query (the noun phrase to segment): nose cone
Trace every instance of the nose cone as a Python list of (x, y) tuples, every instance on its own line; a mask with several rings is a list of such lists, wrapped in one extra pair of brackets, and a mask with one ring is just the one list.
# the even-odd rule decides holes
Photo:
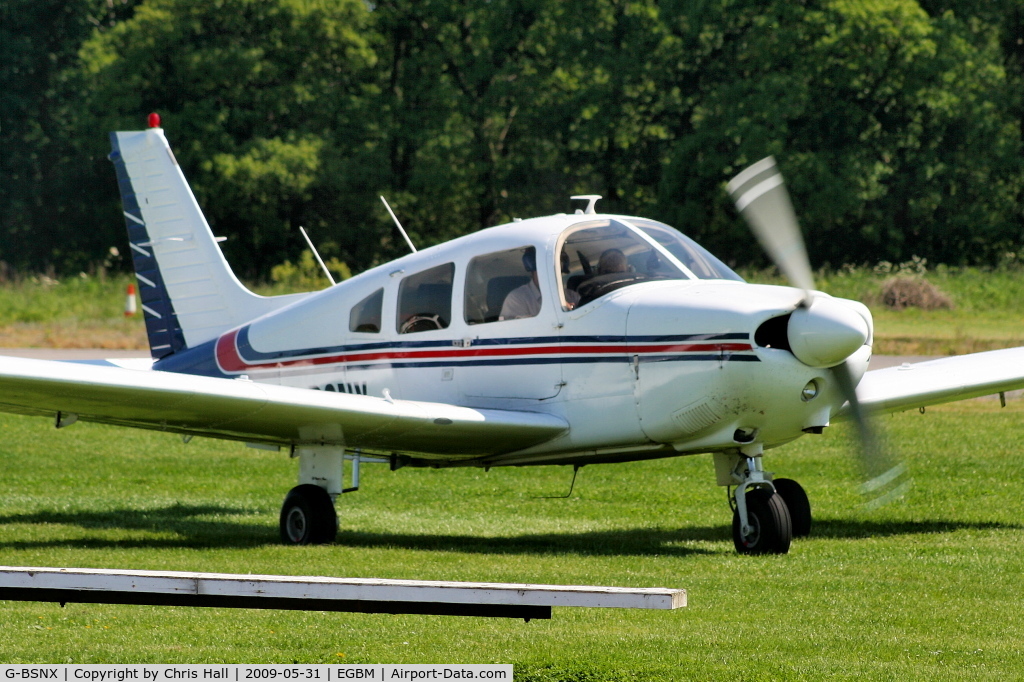
[(792, 315), (788, 324), (788, 338), (792, 352), (800, 361), (809, 366), (818, 368), (831, 367), (839, 364), (864, 345), (870, 333), (867, 321), (854, 309), (835, 299), (817, 297), (808, 308), (798, 308)]

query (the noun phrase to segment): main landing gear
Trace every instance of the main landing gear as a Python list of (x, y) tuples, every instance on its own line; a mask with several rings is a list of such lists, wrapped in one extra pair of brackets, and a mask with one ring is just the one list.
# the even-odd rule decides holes
[[(291, 545), (322, 544), (334, 543), (337, 535), (338, 521), (334, 501), (341, 493), (358, 491), (360, 454), (346, 455), (342, 447), (319, 445), (294, 447), (291, 455), (300, 459), (299, 484), (288, 493), (282, 506), (279, 521), (281, 542)], [(343, 488), (343, 463), (346, 458), (352, 460), (352, 488)]]
[(333, 501), (325, 489), (317, 485), (303, 484), (293, 488), (285, 498), (280, 515), (280, 535), (283, 543), (299, 545), (312, 544), (326, 544), (334, 542), (338, 527), (337, 517)]
[(784, 554), (788, 552), (793, 538), (809, 536), (812, 521), (809, 501), (805, 491), (795, 480), (782, 478), (773, 480), (771, 473), (763, 470), (760, 447), (747, 449), (738, 455), (722, 453), (716, 454), (716, 467), (720, 484), (738, 486), (730, 496), (730, 504), (733, 509), (732, 531), (736, 551), (742, 554)]

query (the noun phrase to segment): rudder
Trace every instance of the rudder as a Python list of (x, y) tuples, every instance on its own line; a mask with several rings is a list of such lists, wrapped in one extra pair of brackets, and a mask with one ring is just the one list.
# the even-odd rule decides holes
[(115, 166), (152, 357), (158, 359), (212, 339), (226, 331), (302, 298), (306, 294), (266, 297), (253, 294), (234, 276), (170, 148), (161, 128), (151, 128), (144, 131), (112, 132), (110, 158)]

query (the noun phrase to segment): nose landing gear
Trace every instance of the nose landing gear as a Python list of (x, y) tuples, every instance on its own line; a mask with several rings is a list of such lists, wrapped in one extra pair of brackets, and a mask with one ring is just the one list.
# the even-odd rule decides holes
[(734, 544), (740, 554), (786, 554), (789, 550), (792, 538), (792, 529), (789, 511), (780, 495), (769, 489), (756, 488), (737, 498), (737, 508), (742, 498), (745, 502), (747, 522), (742, 523), (738, 507), (734, 512), (732, 525)]
[(811, 509), (807, 495), (801, 485), (794, 480), (786, 478), (775, 478), (772, 482), (776, 492), (785, 503), (790, 513), (793, 537), (796, 538), (809, 536), (812, 522)]
[(793, 537), (803, 537), (809, 534), (811, 523), (810, 505), (804, 489), (795, 480), (779, 478), (773, 481), (771, 473), (763, 470), (760, 445), (745, 446), (739, 456), (732, 455), (729, 470), (719, 467), (720, 484), (737, 485), (735, 492), (730, 496), (730, 505), (733, 509), (732, 529), (735, 548), (740, 554), (784, 554), (788, 552)]

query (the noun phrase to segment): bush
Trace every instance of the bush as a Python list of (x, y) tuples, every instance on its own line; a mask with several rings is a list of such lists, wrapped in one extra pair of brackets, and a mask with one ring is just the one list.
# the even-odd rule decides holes
[[(276, 288), (291, 291), (314, 291), (325, 288), (329, 283), (323, 271), (315, 260), (311, 251), (303, 251), (297, 263), (293, 264), (288, 260), (272, 268), (271, 278)], [(337, 282), (351, 277), (351, 272), (347, 265), (336, 258), (330, 258), (325, 264), (334, 275)]]
[(916, 307), (924, 310), (953, 309), (953, 303), (951, 298), (934, 285), (919, 276), (896, 276), (883, 281), (881, 288), (881, 301), (888, 308), (894, 310), (903, 310), (910, 307)]

